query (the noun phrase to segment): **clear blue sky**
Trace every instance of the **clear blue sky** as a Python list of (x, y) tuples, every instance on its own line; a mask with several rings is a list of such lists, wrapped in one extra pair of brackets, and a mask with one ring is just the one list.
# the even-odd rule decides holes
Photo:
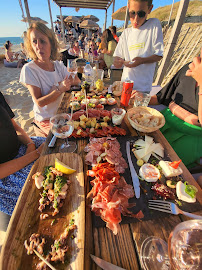
[[(23, 31), (26, 31), (26, 23), (21, 22), (22, 16), (20, 5), (18, 0), (12, 0), (2, 1), (0, 0), (0, 37), (18, 37), (22, 35)], [(39, 17), (45, 20), (49, 23), (47, 27), (51, 27), (50, 23), (50, 19), (48, 5), (48, 0), (28, 0), (29, 9), (30, 11), (30, 15), (34, 17)], [(99, 18), (100, 21), (98, 23), (102, 29), (104, 23), (105, 17), (105, 10), (85, 9), (80, 9), (77, 13), (74, 8), (62, 8), (62, 14), (65, 15), (81, 16), (82, 15), (90, 15), (88, 14), (94, 15)], [(154, 7), (153, 9), (163, 6), (172, 4), (173, 0), (153, 0)], [(53, 21), (57, 20), (56, 19), (56, 15), (60, 15), (60, 11), (58, 6), (51, 0), (50, 1)], [(115, 11), (127, 4), (127, 0), (115, 0)], [(107, 26), (108, 28), (111, 24), (112, 4), (107, 13)], [(117, 20), (114, 20), (114, 25), (119, 26), (125, 22)], [(21, 0), (23, 7), (25, 15), (26, 15), (24, 4), (24, 0)], [(176, 3), (180, 0), (175, 0)]]

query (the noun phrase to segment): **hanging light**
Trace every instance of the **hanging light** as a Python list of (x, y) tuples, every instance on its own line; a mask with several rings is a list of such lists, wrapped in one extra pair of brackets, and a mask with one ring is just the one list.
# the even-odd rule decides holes
[(77, 12), (81, 9), (77, 7), (78, 8), (75, 8), (76, 13)]

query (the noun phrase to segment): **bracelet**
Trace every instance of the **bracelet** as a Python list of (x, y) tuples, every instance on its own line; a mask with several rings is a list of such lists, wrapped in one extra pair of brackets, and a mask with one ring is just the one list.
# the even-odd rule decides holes
[(35, 143), (33, 142), (29, 142), (29, 143), (28, 142), (26, 146), (30, 145), (30, 144), (34, 144), (35, 146)]
[(202, 95), (202, 93), (199, 93), (198, 91), (198, 95)]

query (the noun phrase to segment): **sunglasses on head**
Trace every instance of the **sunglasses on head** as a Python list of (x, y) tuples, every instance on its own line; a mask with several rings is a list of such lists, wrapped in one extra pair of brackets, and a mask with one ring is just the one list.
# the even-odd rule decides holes
[(130, 12), (129, 13), (130, 18), (131, 17), (135, 17), (136, 13), (139, 17), (140, 18), (144, 18), (146, 14), (146, 12), (144, 11), (140, 11), (134, 12), (136, 11), (132, 11)]

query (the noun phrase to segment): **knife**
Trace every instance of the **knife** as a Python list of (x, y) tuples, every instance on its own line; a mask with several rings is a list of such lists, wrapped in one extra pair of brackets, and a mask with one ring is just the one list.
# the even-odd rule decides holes
[(127, 270), (123, 268), (122, 268), (110, 263), (91, 254), (90, 255), (92, 260), (100, 267), (105, 270)]
[(140, 185), (138, 176), (135, 170), (131, 159), (130, 150), (130, 143), (128, 140), (126, 143), (126, 151), (129, 164), (129, 166), (131, 174), (133, 184), (136, 198), (140, 198)]
[(48, 147), (54, 147), (57, 137), (54, 135), (48, 145)]

